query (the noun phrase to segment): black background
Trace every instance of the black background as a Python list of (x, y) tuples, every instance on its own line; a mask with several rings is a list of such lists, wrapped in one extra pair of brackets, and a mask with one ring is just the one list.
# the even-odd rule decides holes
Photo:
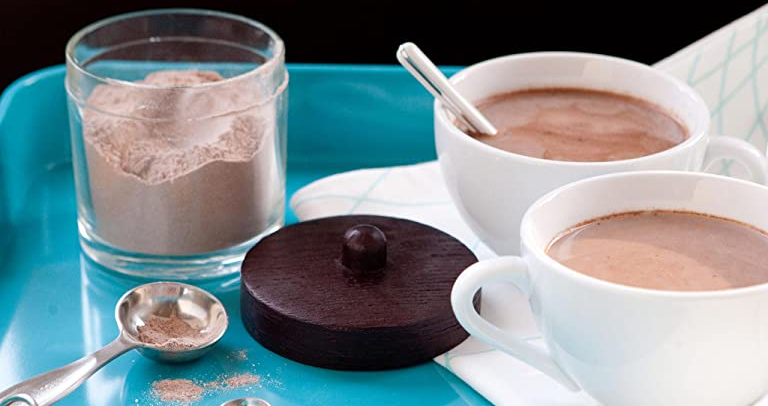
[(760, 6), (763, 2), (749, 1), (666, 2), (619, 1), (590, 4), (582, 1), (557, 2), (541, 1), (495, 3), (478, 1), (456, 3), (428, 1), (322, 2), (238, 0), (164, 2), (140, 0), (90, 2), (62, 0), (0, 0), (0, 53), (3, 66), (0, 70), (0, 89), (21, 75), (44, 66), (62, 63), (65, 43), (70, 36), (88, 23), (122, 12), (165, 7), (185, 7), (208, 8), (237, 13), (259, 20), (276, 30), (285, 39), (288, 62), (355, 63), (395, 64), (394, 52), (400, 42), (414, 41), (438, 64), (465, 65), (495, 56), (535, 50), (564, 50), (594, 52), (614, 55), (649, 63), (653, 63)]

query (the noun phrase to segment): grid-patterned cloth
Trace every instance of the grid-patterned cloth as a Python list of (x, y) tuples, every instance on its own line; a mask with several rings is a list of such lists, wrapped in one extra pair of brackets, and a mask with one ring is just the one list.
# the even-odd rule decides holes
[[(717, 133), (746, 139), (763, 151), (768, 141), (768, 124), (764, 116), (768, 106), (768, 4), (655, 65), (690, 83), (703, 97), (710, 107), (712, 115), (712, 130)], [(377, 214), (411, 219), (436, 227), (453, 235), (473, 250), (481, 259), (493, 256), (461, 220), (448, 195), (437, 162), (409, 166), (355, 171), (336, 175), (314, 182), (295, 193), (290, 204), (300, 220), (343, 214)], [(530, 406), (550, 405), (565, 406), (594, 406), (596, 402), (583, 393), (570, 393), (539, 372), (509, 356), (471, 338), (434, 360), (458, 376), (493, 403), (499, 405)], [(531, 342), (543, 345), (528, 308), (526, 298), (507, 285), (485, 287), (483, 295), (483, 316), (506, 331), (513, 331)], [(723, 162), (713, 171), (740, 176), (740, 168), (731, 167), (731, 162)], [(768, 406), (768, 401), (764, 400), (759, 405)]]

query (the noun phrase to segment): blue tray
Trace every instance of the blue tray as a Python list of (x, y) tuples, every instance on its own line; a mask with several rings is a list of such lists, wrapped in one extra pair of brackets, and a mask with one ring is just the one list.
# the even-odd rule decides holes
[[(117, 334), (112, 307), (125, 290), (142, 282), (108, 273), (81, 256), (76, 230), (76, 210), (71, 167), (63, 67), (50, 67), (21, 78), (7, 89), (0, 100), (0, 243), (4, 265), (0, 269), (0, 389), (76, 359), (113, 340)], [(277, 405), (485, 405), (489, 404), (457, 378), (434, 363), (388, 372), (339, 372), (305, 366), (280, 357), (254, 343), (240, 322), (238, 283), (233, 283), (208, 286), (223, 301), (231, 315), (231, 327), (214, 351), (199, 361), (177, 366), (157, 364), (132, 351), (107, 366), (59, 404), (101, 406), (130, 405), (161, 405), (148, 394), (152, 381), (167, 378), (187, 378), (205, 381), (224, 375), (248, 372), (261, 376), (260, 386), (231, 390), (204, 397), (201, 404), (212, 406), (243, 395), (260, 396)], [(356, 168), (413, 163), (434, 158), (430, 96), (402, 69), (384, 66), (289, 65), (290, 85), (288, 196), (306, 183), (327, 175)], [(236, 358), (233, 352), (246, 349), (247, 361)], [(296, 221), (292, 213), (288, 212), (287, 222)]]

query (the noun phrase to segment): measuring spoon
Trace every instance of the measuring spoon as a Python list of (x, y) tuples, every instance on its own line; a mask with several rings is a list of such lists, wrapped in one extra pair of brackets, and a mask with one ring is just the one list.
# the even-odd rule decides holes
[[(211, 349), (214, 344), (220, 340), (228, 326), (228, 318), (225, 308), (216, 297), (204, 290), (190, 285), (172, 282), (156, 282), (138, 286), (122, 296), (116, 305), (115, 316), (120, 332), (116, 340), (101, 349), (70, 364), (27, 380), (0, 392), (0, 406), (50, 406), (77, 388), (98, 370), (115, 358), (132, 349), (136, 349), (144, 356), (160, 362), (184, 362), (199, 358)], [(192, 327), (200, 331), (206, 341), (190, 348), (172, 349), (142, 342), (138, 338), (138, 327), (145, 325), (150, 316), (168, 317), (173, 316), (180, 318)]]
[(232, 400), (226, 402), (219, 406), (271, 406), (271, 404), (263, 399), (255, 398), (241, 398)]

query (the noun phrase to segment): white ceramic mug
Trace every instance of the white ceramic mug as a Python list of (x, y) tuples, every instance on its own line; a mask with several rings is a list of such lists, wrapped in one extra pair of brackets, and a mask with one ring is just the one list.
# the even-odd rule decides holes
[[(538, 200), (524, 215), (521, 227), (522, 257), (506, 256), (480, 262), (466, 269), (455, 282), (451, 300), (458, 320), (473, 336), (516, 357), (553, 377), (571, 389), (581, 388), (606, 406), (748, 406), (768, 390), (768, 284), (725, 290), (702, 292), (660, 291), (627, 286), (601, 280), (573, 271), (548, 256), (544, 250), (558, 234), (581, 222), (618, 212), (658, 209), (683, 210), (709, 214), (737, 220), (768, 231), (768, 188), (751, 182), (703, 173), (664, 171), (647, 171), (604, 175), (575, 182), (557, 189)], [(472, 298), (482, 286), (499, 281), (511, 282), (528, 296), (530, 305), (548, 348), (548, 352), (521, 340), (491, 324), (478, 314), (472, 304)]]
[(574, 87), (608, 91), (630, 95), (655, 103), (679, 119), (690, 133), (687, 140), (667, 150), (640, 158), (605, 162), (565, 162), (530, 157), (501, 150), (478, 141), (455, 126), (453, 116), (436, 100), (434, 107), (436, 146), (445, 182), (452, 199), (466, 223), (497, 254), (518, 254), (520, 245), (518, 230), (523, 213), (538, 197), (555, 188), (576, 180), (603, 174), (636, 170), (674, 170), (703, 171), (712, 163), (723, 158), (734, 158), (748, 169), (754, 181), (765, 184), (766, 178), (766, 162), (760, 152), (749, 143), (732, 137), (709, 137), (710, 114), (706, 104), (692, 88), (668, 74), (643, 64), (613, 57), (578, 53), (548, 52), (513, 55), (489, 60), (469, 67), (452, 76), (451, 81), (466, 98), (474, 102), (495, 94), (528, 88), (545, 87)]

